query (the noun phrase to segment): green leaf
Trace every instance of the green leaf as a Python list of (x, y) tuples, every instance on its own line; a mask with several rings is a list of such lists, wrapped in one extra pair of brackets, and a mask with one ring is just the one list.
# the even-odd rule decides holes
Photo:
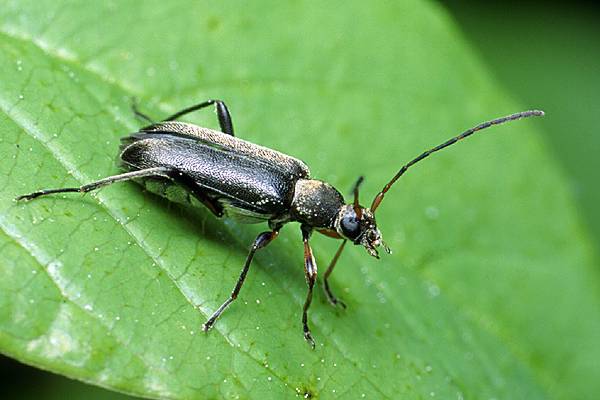
[[(314, 176), (329, 181), (345, 192), (360, 173), (367, 176), (362, 199), (366, 204), (403, 162), (475, 123), (521, 109), (488, 76), (440, 6), (417, 2), (365, 6), (363, 2), (315, 3), (223, 3), (154, 2), (82, 3), (18, 1), (0, 7), (0, 129), (0, 246), (0, 351), (29, 364), (101, 386), (142, 396), (168, 398), (279, 398), (293, 396), (395, 398), (591, 398), (598, 390), (600, 281), (593, 254), (561, 175), (530, 120), (490, 130), (424, 162), (401, 179), (378, 211), (379, 226), (395, 254), (375, 261), (360, 248), (348, 248), (333, 276), (332, 285), (349, 306), (346, 311), (333, 310), (318, 292), (309, 317), (318, 346), (313, 352), (302, 338), (300, 317), (306, 291), (299, 228), (291, 223), (276, 242), (258, 254), (240, 296), (207, 336), (201, 333), (201, 323), (230, 294), (252, 238), (265, 227), (240, 225), (214, 218), (206, 211), (172, 205), (127, 183), (114, 185), (89, 196), (69, 195), (44, 198), (30, 203), (13, 203), (13, 197), (39, 188), (77, 185), (115, 173), (119, 139), (141, 126), (129, 110), (132, 95), (156, 118), (208, 98), (223, 98), (230, 106), (238, 136), (295, 155), (310, 164)], [(311, 242), (322, 272), (335, 250), (336, 242), (316, 236)], [(194, 122), (215, 128), (214, 114), (206, 112), (190, 117)]]

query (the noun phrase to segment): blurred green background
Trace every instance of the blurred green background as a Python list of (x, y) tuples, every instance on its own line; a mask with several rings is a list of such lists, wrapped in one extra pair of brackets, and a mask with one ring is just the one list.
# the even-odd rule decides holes
[[(600, 189), (598, 185), (600, 138), (598, 131), (600, 115), (597, 111), (600, 104), (600, 26), (597, 22), (600, 15), (600, 7), (586, 3), (508, 2), (496, 3), (453, 0), (442, 4), (455, 19), (456, 23), (487, 65), (490, 72), (515, 99), (526, 108), (533, 107), (544, 109), (548, 115), (542, 122), (548, 146), (561, 164), (579, 208), (583, 220), (596, 243), (600, 243)], [(6, 358), (0, 358), (0, 373), (7, 398), (34, 399), (84, 398), (89, 399), (112, 399), (129, 397), (83, 384), (25, 366)]]
[(460, 0), (453, 0), (444, 3), (468, 39), (473, 45), (496, 78), (521, 104), (543, 108), (548, 113), (542, 123), (549, 147), (561, 164), (571, 184), (572, 193), (580, 206), (583, 221), (587, 224), (596, 244), (600, 244), (600, 199), (599, 173), (600, 169), (600, 23), (600, 7), (593, 2), (471, 2)]

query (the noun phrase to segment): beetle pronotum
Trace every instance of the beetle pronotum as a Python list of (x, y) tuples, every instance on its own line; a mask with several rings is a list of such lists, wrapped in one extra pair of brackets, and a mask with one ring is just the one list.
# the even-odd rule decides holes
[[(299, 222), (304, 246), (304, 268), (308, 291), (303, 308), (302, 319), (304, 337), (314, 349), (314, 342), (308, 324), (307, 312), (310, 306), (317, 275), (317, 267), (309, 241), (313, 230), (342, 241), (324, 275), (324, 291), (331, 305), (346, 307), (331, 291), (328, 280), (347, 241), (363, 246), (371, 256), (379, 258), (377, 247), (381, 246), (390, 253), (376, 224), (375, 213), (392, 185), (413, 165), (434, 153), (486, 128), (522, 118), (545, 115), (542, 111), (533, 110), (516, 113), (482, 123), (421, 154), (403, 166), (373, 199), (369, 208), (359, 204), (359, 188), (363, 177), (357, 180), (353, 190), (353, 203), (346, 204), (341, 193), (328, 183), (310, 178), (309, 168), (302, 161), (274, 150), (251, 143), (235, 137), (230, 114), (223, 101), (209, 100), (182, 110), (157, 123), (134, 108), (136, 115), (149, 121), (150, 125), (123, 139), (120, 154), (121, 166), (126, 172), (112, 176), (78, 187), (40, 190), (17, 198), (17, 200), (29, 200), (48, 194), (68, 192), (88, 192), (116, 182), (134, 180), (142, 184), (150, 191), (166, 197), (167, 189), (178, 188), (181, 195), (177, 201), (190, 202), (194, 199), (203, 204), (217, 217), (231, 217), (246, 223), (268, 222), (269, 230), (259, 234), (253, 242), (237, 282), (229, 297), (204, 323), (203, 328), (207, 332), (226, 308), (237, 298), (245, 279), (255, 252), (266, 246), (277, 237), (282, 226), (289, 222)], [(177, 121), (179, 117), (211, 105), (215, 105), (221, 132)]]

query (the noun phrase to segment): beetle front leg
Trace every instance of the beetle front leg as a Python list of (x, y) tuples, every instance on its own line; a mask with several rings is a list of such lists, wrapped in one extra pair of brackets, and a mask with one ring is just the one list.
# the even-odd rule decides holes
[(215, 322), (223, 312), (237, 297), (245, 280), (248, 271), (254, 255), (256, 251), (267, 246), (270, 242), (276, 238), (279, 232), (279, 228), (275, 230), (260, 233), (256, 238), (246, 259), (244, 266), (236, 284), (230, 296), (211, 316), (203, 325), (202, 327), (205, 332), (212, 328)]
[(336, 253), (325, 273), (323, 278), (324, 284), (324, 290), (327, 298), (330, 304), (334, 306), (340, 305), (344, 310), (347, 306), (333, 294), (329, 286), (328, 279), (334, 268), (342, 252), (347, 241), (345, 238), (336, 252)]
[(308, 287), (307, 296), (303, 308), (302, 320), (304, 337), (306, 341), (310, 344), (313, 349), (315, 348), (315, 343), (308, 325), (308, 318), (307, 313), (312, 301), (313, 289), (317, 276), (317, 266), (309, 242), (311, 232), (310, 228), (303, 225), (301, 227), (303, 237), (304, 251), (304, 268), (306, 280)]

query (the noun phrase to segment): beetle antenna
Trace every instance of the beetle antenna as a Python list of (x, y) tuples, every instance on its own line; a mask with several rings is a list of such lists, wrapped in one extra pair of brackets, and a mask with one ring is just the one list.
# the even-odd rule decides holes
[(364, 176), (359, 176), (353, 187), (352, 191), (354, 195), (353, 208), (354, 210), (357, 215), (358, 219), (362, 219), (362, 210), (359, 204), (359, 188), (362, 183), (364, 180)]
[(467, 130), (462, 133), (431, 149), (426, 151), (403, 166), (375, 197), (371, 206), (372, 213), (376, 210), (382, 201), (386, 193), (399, 178), (413, 165), (427, 157), (431, 154), (447, 147), (471, 135), (476, 132), (490, 127), (495, 125), (499, 125), (511, 121), (534, 116), (543, 116), (545, 112), (538, 110), (528, 110), (488, 121), (482, 123), (474, 127)]

